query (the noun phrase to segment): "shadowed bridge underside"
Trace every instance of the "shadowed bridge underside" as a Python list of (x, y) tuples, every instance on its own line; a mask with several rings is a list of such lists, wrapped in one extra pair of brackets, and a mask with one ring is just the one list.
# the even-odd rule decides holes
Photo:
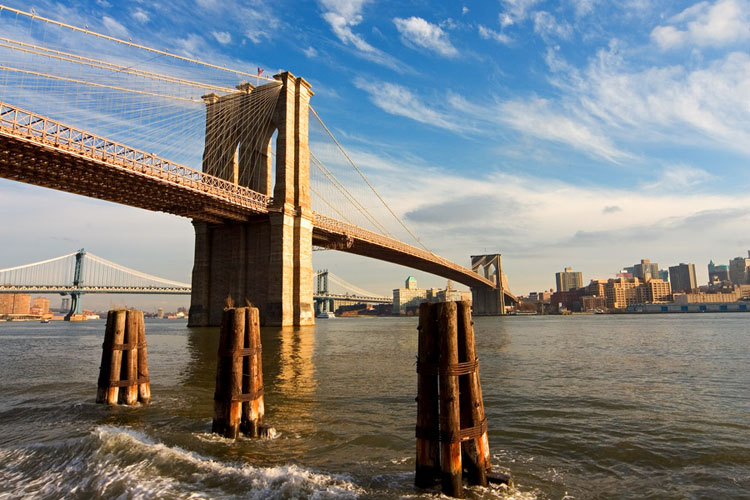
[[(42, 116), (5, 104), (0, 104), (0, 177), (149, 210), (164, 212), (211, 223), (241, 222), (268, 217), (272, 200), (265, 195), (227, 181), (63, 124)], [(402, 242), (314, 212), (313, 229), (313, 244), (409, 267), (447, 278), (471, 287), (495, 287), (494, 283), (469, 269), (451, 262), (432, 253)], [(515, 297), (505, 291), (508, 297), (515, 301)]]

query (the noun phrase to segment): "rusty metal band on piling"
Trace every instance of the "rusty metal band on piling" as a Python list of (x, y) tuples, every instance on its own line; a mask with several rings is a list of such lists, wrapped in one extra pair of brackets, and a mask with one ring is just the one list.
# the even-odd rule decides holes
[(464, 442), (476, 438), (481, 437), (483, 433), (487, 433), (487, 423), (485, 418), (479, 425), (471, 427), (461, 428), (457, 434), (452, 432), (435, 431), (434, 429), (428, 429), (421, 427), (415, 427), (415, 433), (417, 438), (436, 440), (441, 442), (452, 443)]
[(473, 361), (453, 363), (444, 365), (435, 363), (417, 363), (417, 373), (429, 375), (441, 375), (456, 376), (467, 375), (478, 371), (479, 363), (479, 359), (475, 358)]

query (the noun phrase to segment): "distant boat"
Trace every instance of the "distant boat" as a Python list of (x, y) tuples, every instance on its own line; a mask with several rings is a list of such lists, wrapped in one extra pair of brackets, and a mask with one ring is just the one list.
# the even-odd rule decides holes
[(47, 318), (40, 320), (40, 323), (45, 323), (43, 324), (50, 323), (50, 319), (45, 319)]
[(335, 314), (332, 312), (328, 311), (324, 311), (317, 315), (316, 317), (322, 319), (336, 318)]

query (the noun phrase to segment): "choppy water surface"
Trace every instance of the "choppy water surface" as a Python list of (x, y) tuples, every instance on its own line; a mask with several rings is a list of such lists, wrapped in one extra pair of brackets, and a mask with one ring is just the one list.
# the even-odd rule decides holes
[[(435, 495), (412, 488), (414, 462), (416, 318), (320, 320), (315, 328), (292, 330), (264, 329), (262, 333), (267, 422), (279, 431), (276, 439), (227, 441), (210, 435), (217, 345), (216, 329), (188, 329), (182, 321), (154, 320), (147, 323), (153, 402), (148, 408), (109, 407), (94, 404), (104, 323), (66, 324), (0, 323), (0, 498), (403, 498)], [(469, 498), (577, 499), (594, 498), (750, 498), (750, 314), (477, 318), (476, 327), (481, 377), (489, 425), (493, 465), (514, 475), (515, 489), (477, 488), (466, 492)]]

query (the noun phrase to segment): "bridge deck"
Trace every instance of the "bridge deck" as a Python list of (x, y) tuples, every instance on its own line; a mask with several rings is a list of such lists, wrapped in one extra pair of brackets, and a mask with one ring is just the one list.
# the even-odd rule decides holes
[(409, 245), (397, 240), (315, 213), (313, 236), (313, 243), (320, 246), (329, 246), (338, 250), (389, 262), (420, 270), (447, 278), (471, 287), (494, 287), (494, 283), (469, 269), (454, 263), (425, 250)]
[(267, 212), (269, 197), (249, 189), (110, 140), (0, 102), (0, 177), (6, 178), (154, 211), (160, 211), (211, 222), (220, 222), (225, 219), (243, 221), (255, 214)]
[[(224, 180), (63, 124), (49, 118), (0, 102), (0, 177), (155, 211), (159, 211), (209, 222), (246, 221), (253, 217), (267, 216), (271, 199), (262, 194)], [(314, 218), (313, 244), (373, 258), (428, 272), (473, 287), (494, 287), (494, 283), (469, 269), (406, 243), (315, 213)]]
[(191, 288), (166, 287), (129, 287), (107, 286), (90, 286), (78, 287), (74, 286), (38, 285), (0, 285), (0, 293), (54, 294), (68, 294), (73, 293), (96, 294), (143, 294), (178, 295), (191, 295)]

